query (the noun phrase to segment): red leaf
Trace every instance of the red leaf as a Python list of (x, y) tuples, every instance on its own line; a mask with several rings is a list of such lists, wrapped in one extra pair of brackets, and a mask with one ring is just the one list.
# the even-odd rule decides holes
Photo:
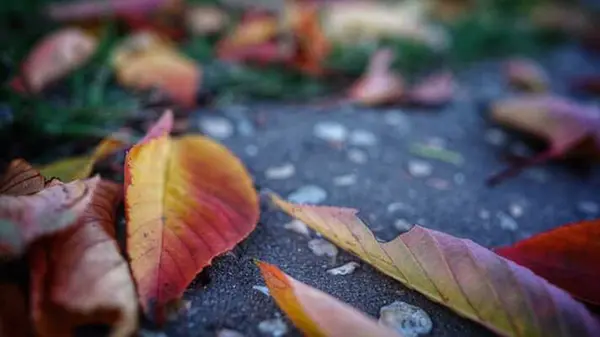
[(495, 249), (496, 253), (521, 265), (528, 268), (538, 275), (569, 292), (576, 298), (600, 306), (600, 289), (599, 285), (600, 275), (600, 220), (593, 220), (570, 224), (539, 234), (510, 246)]
[(435, 74), (426, 78), (419, 83), (407, 93), (407, 99), (414, 104), (429, 106), (438, 106), (449, 102), (453, 98), (456, 85), (452, 73), (448, 72), (442, 72), (444, 73)]
[(11, 195), (15, 196), (32, 194), (40, 191), (44, 188), (45, 180), (43, 176), (28, 163), (22, 159), (14, 159), (9, 165), (3, 176), (0, 179), (0, 195)]
[(400, 75), (395, 73), (390, 69), (394, 56), (392, 50), (386, 48), (378, 51), (371, 57), (367, 71), (362, 76), (349, 90), (349, 98), (353, 101), (367, 105), (376, 105), (392, 103), (401, 99), (405, 93), (405, 88), (404, 81)]

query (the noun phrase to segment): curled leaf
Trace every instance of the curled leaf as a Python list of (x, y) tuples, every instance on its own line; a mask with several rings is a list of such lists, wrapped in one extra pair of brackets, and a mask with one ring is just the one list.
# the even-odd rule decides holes
[(549, 84), (548, 76), (542, 67), (533, 61), (526, 59), (512, 59), (506, 63), (506, 71), (509, 82), (515, 86), (529, 91), (538, 92), (546, 91)]
[(158, 89), (165, 93), (175, 102), (185, 107), (190, 107), (196, 105), (196, 94), (200, 88), (202, 72), (196, 63), (180, 54), (171, 43), (150, 32), (141, 32), (128, 37), (113, 53), (113, 63), (118, 81), (126, 87), (141, 90)]
[(144, 143), (149, 141), (155, 138), (158, 138), (165, 135), (169, 135), (173, 128), (174, 122), (174, 118), (173, 114), (171, 110), (167, 110), (160, 118), (160, 119), (149, 128), (144, 138), (137, 143), (139, 144)]
[(109, 156), (120, 149), (123, 149), (127, 144), (126, 142), (114, 137), (108, 137), (101, 142), (94, 150), (91, 154), (81, 156), (65, 158), (47, 165), (39, 168), (39, 169), (43, 176), (50, 178), (57, 178), (62, 181), (69, 182), (74, 180), (87, 178), (92, 172), (95, 164)]
[(62, 78), (85, 63), (92, 55), (95, 51), (97, 46), (97, 42), (95, 38), (89, 35), (84, 31), (78, 28), (63, 28), (47, 36), (35, 46), (26, 58), (22, 65), (19, 77), (11, 82), (12, 89), (22, 93), (37, 93), (41, 91), (49, 84)]
[(326, 337), (341, 336), (379, 336), (400, 337), (397, 333), (379, 324), (374, 320), (346, 304), (327, 294), (294, 279), (274, 266), (263, 262), (257, 262), (260, 270), (271, 295), (275, 300), (280, 308), (285, 312), (299, 329), (307, 336), (315, 337), (320, 336)]
[(493, 120), (503, 125), (538, 137), (548, 142), (549, 146), (546, 150), (532, 158), (527, 159), (510, 168), (491, 177), (489, 182), (494, 184), (506, 178), (517, 174), (525, 168), (552, 159), (561, 158), (574, 151), (587, 140), (592, 140), (592, 150), (582, 153), (588, 156), (594, 156), (600, 147), (600, 109), (595, 106), (587, 106), (559, 97), (547, 95), (528, 95), (523, 97), (511, 98), (495, 102), (492, 106), (491, 116)]
[(188, 136), (178, 139), (172, 139), (167, 136), (161, 136), (146, 142), (136, 145), (129, 152), (126, 159), (125, 180), (125, 200), (128, 223), (127, 232), (127, 243), (133, 276), (136, 281), (139, 299), (145, 312), (154, 316), (160, 322), (164, 320), (164, 309), (166, 304), (179, 298), (188, 284), (216, 256), (231, 249), (254, 229), (258, 218), (258, 205), (257, 196), (248, 173), (238, 159), (225, 148), (207, 138), (199, 136)]
[(0, 179), (0, 195), (13, 195), (11, 196), (27, 195), (39, 192), (44, 188), (45, 180), (43, 176), (28, 163), (22, 159), (16, 159), (11, 161), (4, 174)]
[(525, 267), (559, 287), (571, 293), (574, 297), (596, 305), (600, 305), (600, 289), (597, 285), (600, 278), (600, 269), (598, 263), (600, 256), (600, 220), (594, 220), (570, 224), (539, 234), (510, 246), (495, 249), (496, 253)]
[(437, 106), (445, 104), (452, 100), (454, 95), (456, 85), (452, 73), (448, 72), (441, 72), (443, 73), (435, 74), (426, 78), (419, 83), (407, 93), (407, 99), (412, 103), (427, 106)]
[(34, 320), (37, 336), (71, 336), (77, 327), (89, 324), (105, 324), (111, 327), (111, 337), (129, 337), (137, 328), (137, 306), (134, 286), (127, 263), (120, 253), (115, 237), (115, 213), (122, 196), (122, 186), (106, 181), (100, 181), (94, 193), (93, 200), (79, 219), (77, 225), (35, 244), (30, 257), (32, 273), (31, 289)]
[(99, 179), (95, 178), (75, 181), (67, 184), (55, 184), (33, 195), (18, 196), (0, 195), (0, 255), (12, 256), (21, 254), (30, 243), (39, 238), (62, 230), (74, 224), (90, 202)]
[(600, 323), (586, 308), (563, 291), (527, 269), (499, 256), (469, 240), (456, 238), (447, 234), (417, 226), (389, 242), (379, 243), (373, 234), (356, 215), (357, 210), (345, 208), (323, 207), (291, 204), (273, 195), (274, 202), (288, 214), (304, 222), (310, 227), (341, 247), (355, 254), (389, 276), (418, 291), (435, 301), (447, 306), (463, 316), (480, 323), (502, 336), (595, 336), (600, 329)]
[(391, 103), (399, 100), (405, 95), (405, 88), (404, 81), (400, 75), (395, 73), (390, 69), (394, 56), (393, 52), (389, 49), (381, 49), (372, 55), (367, 70), (349, 90), (349, 98), (353, 101), (366, 105), (378, 105)]

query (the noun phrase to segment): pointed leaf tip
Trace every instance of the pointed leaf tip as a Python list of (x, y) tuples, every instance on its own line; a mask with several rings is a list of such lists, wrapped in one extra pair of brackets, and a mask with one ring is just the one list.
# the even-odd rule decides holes
[(174, 121), (174, 117), (171, 109), (167, 109), (163, 114), (158, 121), (151, 125), (146, 134), (144, 138), (137, 143), (145, 143), (153, 139), (158, 138), (165, 135), (169, 135), (173, 129)]

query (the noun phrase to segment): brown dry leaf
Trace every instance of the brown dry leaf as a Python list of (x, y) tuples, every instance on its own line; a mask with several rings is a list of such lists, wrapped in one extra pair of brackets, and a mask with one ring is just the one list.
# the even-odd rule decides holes
[(348, 95), (351, 101), (370, 106), (393, 103), (401, 99), (405, 94), (405, 86), (404, 81), (401, 76), (390, 69), (394, 56), (391, 50), (386, 48), (378, 51), (372, 55), (366, 72), (356, 81), (350, 89)]
[(15, 196), (32, 194), (40, 191), (44, 188), (45, 180), (43, 176), (28, 163), (22, 159), (13, 159), (9, 165), (4, 174), (0, 179), (0, 195), (11, 195)]
[(514, 58), (516, 59), (509, 60), (506, 65), (506, 72), (509, 82), (513, 85), (528, 91), (537, 92), (542, 92), (547, 90), (549, 85), (549, 79), (547, 74), (543, 68), (532, 60), (519, 58)]
[(30, 259), (32, 276), (31, 289), (34, 322), (38, 336), (72, 336), (76, 327), (88, 324), (106, 324), (112, 327), (110, 337), (129, 337), (137, 328), (137, 304), (134, 285), (127, 262), (121, 255), (115, 237), (115, 211), (122, 197), (122, 186), (106, 181), (99, 181), (92, 202), (80, 218), (76, 226), (33, 245)]

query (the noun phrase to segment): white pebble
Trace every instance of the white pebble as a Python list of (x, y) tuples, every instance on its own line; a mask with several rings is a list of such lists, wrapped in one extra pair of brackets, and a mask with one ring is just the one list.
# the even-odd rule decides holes
[(484, 137), (487, 143), (488, 143), (495, 146), (503, 146), (507, 141), (507, 136), (505, 132), (499, 129), (494, 128), (486, 131)]
[(245, 152), (247, 156), (253, 157), (257, 155), (258, 153), (258, 147), (255, 145), (250, 144), (245, 147)]
[(337, 143), (345, 142), (348, 133), (346, 127), (339, 123), (335, 122), (320, 122), (314, 126), (313, 132), (315, 136), (326, 141), (331, 142), (339, 142)]
[(269, 287), (264, 286), (260, 286), (256, 285), (251, 288), (255, 290), (256, 290), (262, 293), (267, 296), (270, 296), (270, 292), (268, 288)]
[(516, 221), (510, 216), (509, 215), (502, 212), (498, 212), (496, 215), (499, 221), (499, 226), (504, 230), (512, 231), (516, 231), (518, 229), (518, 225)]
[(241, 333), (237, 331), (228, 329), (222, 329), (217, 332), (216, 337), (243, 337), (245, 336)]
[(524, 211), (524, 210), (523, 206), (519, 204), (514, 203), (510, 205), (509, 206), (509, 212), (512, 217), (517, 218), (521, 217), (523, 215)]
[(600, 212), (600, 207), (597, 203), (590, 201), (582, 201), (577, 204), (577, 209), (581, 212), (590, 215), (595, 215)]
[(284, 228), (305, 236), (310, 237), (310, 232), (306, 224), (300, 220), (294, 219), (288, 223), (284, 224)]
[(280, 318), (276, 318), (274, 319), (266, 320), (259, 323), (258, 328), (261, 333), (268, 336), (273, 337), (279, 337), (283, 336), (288, 332), (288, 328), (284, 321)]
[(420, 160), (410, 160), (408, 163), (408, 171), (410, 175), (416, 178), (420, 178), (429, 176), (431, 175), (433, 171), (433, 167), (427, 162)]
[(350, 262), (341, 266), (327, 270), (327, 274), (328, 273), (332, 275), (348, 275), (354, 272), (357, 267), (360, 265), (356, 262)]
[(385, 123), (388, 125), (395, 127), (400, 135), (404, 135), (410, 132), (410, 124), (409, 120), (406, 115), (400, 112), (392, 111), (385, 114), (383, 118)]
[(465, 175), (462, 173), (457, 173), (453, 175), (453, 180), (456, 185), (460, 185), (464, 184), (465, 180)]
[(378, 141), (376, 136), (370, 131), (364, 130), (358, 129), (360, 130), (355, 130), (350, 133), (349, 142), (351, 145), (358, 146), (372, 146), (376, 145)]
[(393, 329), (405, 337), (417, 337), (420, 335), (427, 334), (431, 332), (433, 325), (430, 317), (424, 310), (416, 306), (400, 301), (395, 301), (389, 305), (385, 306), (380, 309), (380, 314), (379, 323)]
[(431, 187), (438, 190), (446, 190), (450, 189), (450, 182), (446, 180), (439, 178), (431, 178), (427, 179), (426, 184)]
[(357, 149), (350, 149), (348, 152), (348, 159), (354, 163), (359, 164), (364, 164), (368, 161), (368, 157), (366, 153), (364, 151)]
[(403, 233), (408, 231), (413, 227), (412, 224), (405, 219), (397, 219), (394, 223), (394, 227), (399, 231)]
[(313, 239), (308, 242), (309, 249), (316, 255), (319, 256), (324, 256), (333, 257), (337, 256), (338, 252), (337, 247), (328, 241), (321, 239)]
[(446, 140), (442, 138), (438, 137), (432, 137), (428, 139), (427, 138), (426, 144), (430, 147), (432, 147), (438, 149), (444, 149), (446, 146)]
[(216, 139), (225, 139), (230, 137), (234, 133), (234, 128), (232, 124), (228, 119), (221, 117), (205, 117), (200, 120), (200, 129), (207, 135)]
[(295, 174), (295, 169), (294, 165), (290, 163), (288, 163), (281, 165), (268, 168), (265, 172), (265, 176), (267, 179), (274, 180), (280, 180), (287, 179), (291, 177)]
[(354, 185), (357, 181), (357, 175), (355, 174), (349, 174), (345, 175), (339, 176), (333, 178), (333, 184), (336, 186), (342, 187)]
[(295, 203), (302, 204), (317, 204), (322, 202), (326, 200), (327, 196), (327, 192), (319, 186), (313, 185), (307, 185), (298, 189), (292, 193), (288, 197), (288, 201)]
[(484, 220), (488, 220), (490, 217), (490, 213), (489, 211), (485, 209), (481, 209), (478, 214), (481, 219)]
[(389, 204), (387, 207), (387, 212), (390, 213), (394, 213), (398, 211), (400, 211), (410, 213), (414, 213), (415, 209), (411, 206), (407, 204), (400, 202), (396, 202)]

